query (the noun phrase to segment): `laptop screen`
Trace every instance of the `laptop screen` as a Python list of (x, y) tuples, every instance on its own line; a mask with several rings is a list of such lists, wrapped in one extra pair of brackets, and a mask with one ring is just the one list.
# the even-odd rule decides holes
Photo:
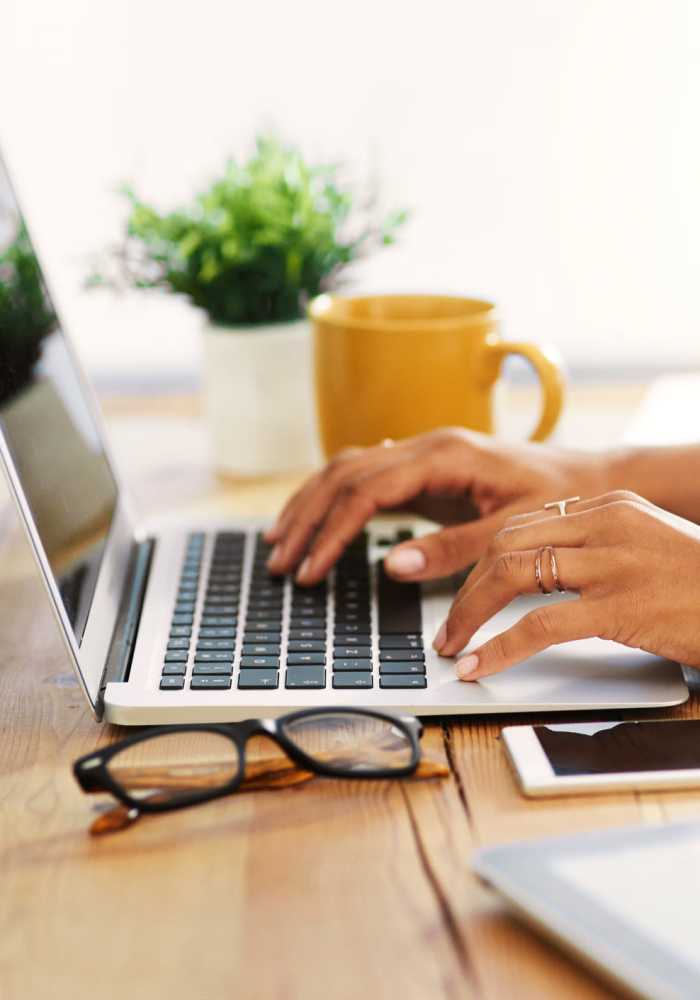
[(81, 641), (117, 499), (117, 487), (102, 446), (100, 434), (51, 301), (19, 207), (4, 166), (0, 158), (0, 428), (64, 604), (79, 645)]

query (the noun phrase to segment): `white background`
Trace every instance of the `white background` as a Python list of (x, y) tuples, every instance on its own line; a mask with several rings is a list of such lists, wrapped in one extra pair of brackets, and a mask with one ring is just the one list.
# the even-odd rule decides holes
[(198, 316), (177, 301), (136, 295), (121, 299), (80, 290), (89, 255), (115, 239), (125, 212), (113, 189), (126, 179), (165, 208), (213, 175), (227, 155), (249, 152), (254, 131), (273, 125), (313, 157), (343, 158), (363, 169), (378, 163), (388, 201), (415, 208), (400, 247), (376, 257), (356, 274), (356, 287), (384, 290), (444, 290), (489, 296), (501, 305), (508, 334), (556, 342), (578, 375), (625, 374), (700, 365), (700, 4), (695, 0), (442, 0), (423, 2), (300, 0), (256, 4), (214, 0), (2, 0), (0, 7), (0, 135), (65, 316), (91, 369), (98, 375), (183, 378), (196, 374)]

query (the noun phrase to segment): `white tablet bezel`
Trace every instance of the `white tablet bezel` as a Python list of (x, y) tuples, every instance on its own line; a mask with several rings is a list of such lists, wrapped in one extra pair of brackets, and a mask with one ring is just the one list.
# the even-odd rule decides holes
[[(663, 771), (647, 771), (585, 775), (556, 775), (532, 725), (504, 727), (501, 735), (511, 764), (524, 794), (531, 797), (553, 796), (569, 794), (610, 793), (631, 790), (666, 790), (700, 787), (700, 769), (683, 769)], [(685, 720), (654, 720), (661, 722), (683, 725)]]
[(520, 916), (594, 969), (601, 972), (626, 991), (645, 998), (678, 998), (696, 995), (697, 973), (662, 945), (615, 915), (596, 899), (573, 886), (558, 870), (558, 862), (609, 853), (613, 849), (624, 851), (631, 846), (652, 846), (657, 842), (682, 844), (689, 836), (697, 838), (698, 823), (634, 827), (488, 848), (477, 851), (473, 860), (474, 870), (483, 880), (503, 895)]

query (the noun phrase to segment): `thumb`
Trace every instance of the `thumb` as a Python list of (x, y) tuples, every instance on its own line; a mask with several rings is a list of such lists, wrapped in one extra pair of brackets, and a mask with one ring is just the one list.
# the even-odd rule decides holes
[(465, 524), (446, 528), (420, 538), (403, 543), (393, 548), (384, 561), (388, 573), (396, 579), (417, 581), (426, 580), (447, 576), (471, 565), (479, 559), (503, 521), (504, 514), (500, 513)]

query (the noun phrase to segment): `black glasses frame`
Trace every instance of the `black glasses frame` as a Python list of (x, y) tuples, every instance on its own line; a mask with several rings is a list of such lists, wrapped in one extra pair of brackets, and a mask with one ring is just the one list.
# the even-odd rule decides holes
[[(230, 723), (176, 724), (148, 728), (126, 739), (97, 750), (78, 759), (73, 766), (73, 774), (84, 792), (106, 791), (131, 809), (136, 809), (140, 813), (156, 813), (165, 812), (226, 796), (234, 792), (244, 780), (246, 767), (246, 745), (250, 737), (261, 734), (273, 740), (299, 768), (321, 775), (366, 780), (406, 777), (413, 774), (418, 766), (421, 754), (419, 741), (424, 728), (416, 717), (400, 716), (373, 710), (344, 707), (323, 707), (300, 710), (274, 718), (259, 718)], [(190, 731), (215, 733), (229, 739), (236, 747), (238, 759), (238, 770), (233, 779), (219, 787), (183, 794), (171, 802), (150, 801), (133, 797), (110, 775), (108, 763), (123, 750), (159, 736)], [(301, 719), (339, 713), (379, 719), (397, 727), (406, 735), (411, 744), (412, 754), (410, 763), (400, 768), (386, 768), (368, 772), (333, 766), (314, 759), (299, 749), (284, 733), (284, 724)]]

